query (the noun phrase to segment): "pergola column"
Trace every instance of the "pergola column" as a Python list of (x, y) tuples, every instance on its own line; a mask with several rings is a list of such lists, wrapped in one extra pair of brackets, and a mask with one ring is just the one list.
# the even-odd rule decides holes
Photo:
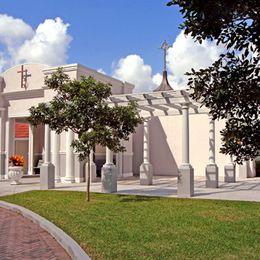
[(152, 185), (153, 179), (153, 169), (149, 159), (150, 158), (149, 143), (149, 126), (148, 119), (146, 119), (143, 123), (144, 134), (143, 141), (143, 162), (140, 167), (140, 184), (143, 185)]
[(66, 133), (66, 171), (65, 175), (64, 182), (69, 183), (73, 183), (75, 182), (74, 167), (74, 154), (73, 149), (71, 146), (71, 144), (74, 138), (74, 134), (72, 130), (69, 129)]
[(118, 191), (117, 190), (117, 173), (115, 165), (113, 163), (113, 153), (107, 146), (106, 148), (106, 162), (103, 166), (101, 170), (101, 176), (102, 188), (102, 192), (106, 193), (110, 193)]
[(0, 142), (0, 180), (5, 179), (5, 145), (5, 113), (4, 108), (0, 108)]
[(194, 170), (190, 163), (189, 159), (189, 105), (185, 103), (183, 104), (182, 105), (182, 163), (179, 168), (178, 185), (178, 197), (192, 197), (194, 194)]
[[(90, 158), (90, 181), (93, 182), (97, 182), (98, 180), (96, 173), (96, 165), (94, 161), (94, 152), (92, 149), (89, 156), (90, 156), (89, 160)], [(86, 167), (85, 170), (86, 174), (86, 178), (87, 180), (88, 167), (88, 163), (86, 163)]]
[(209, 118), (209, 162), (206, 167), (205, 171), (206, 177), (206, 187), (209, 188), (218, 188), (219, 175), (218, 172), (218, 167), (215, 162), (215, 122), (213, 119)]
[(50, 189), (54, 188), (55, 184), (54, 183), (54, 173), (55, 169), (53, 164), (50, 161), (50, 141), (51, 143), (50, 136), (50, 130), (49, 125), (46, 124), (44, 130), (44, 161), (40, 168), (40, 188), (44, 190), (46, 189)]
[(230, 159), (229, 163), (224, 166), (224, 175), (225, 173), (224, 180), (225, 182), (232, 183), (236, 182), (236, 169), (234, 161), (233, 163), (233, 159), (232, 155), (230, 155)]
[(55, 182), (57, 183), (61, 182), (60, 173), (60, 153), (59, 155), (60, 149), (60, 135), (53, 131), (52, 133), (53, 137), (52, 154), (52, 160), (55, 167)]
[(28, 175), (33, 175), (34, 173), (34, 128), (30, 123), (29, 128), (29, 141), (28, 162)]

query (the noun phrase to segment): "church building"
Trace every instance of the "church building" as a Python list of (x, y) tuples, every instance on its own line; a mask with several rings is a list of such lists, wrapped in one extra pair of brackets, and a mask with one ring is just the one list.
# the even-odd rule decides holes
[[(142, 93), (133, 93), (134, 85), (108, 76), (78, 64), (71, 64), (61, 66), (71, 79), (80, 79), (81, 75), (94, 77), (98, 81), (112, 84), (112, 95), (107, 102), (116, 105), (122, 105), (131, 100), (137, 101), (139, 113), (145, 118), (144, 123), (137, 128), (135, 133), (130, 137), (128, 142), (124, 142), (127, 152), (111, 155), (116, 166), (118, 178), (126, 178), (134, 175), (139, 176), (141, 184), (151, 185), (153, 176), (180, 176), (188, 176), (188, 183), (193, 181), (193, 176), (206, 176), (213, 184), (209, 182), (209, 186), (218, 186), (214, 181), (215, 176), (222, 178), (228, 177), (229, 172), (236, 171), (237, 176), (244, 178), (257, 176), (255, 162), (245, 162), (242, 166), (234, 165), (231, 157), (218, 153), (221, 145), (220, 131), (224, 126), (224, 121), (211, 121), (207, 110), (190, 98), (188, 90), (173, 90), (168, 82), (166, 68), (164, 68), (162, 84), (152, 92)], [(42, 102), (49, 102), (56, 93), (44, 86), (44, 78), (54, 72), (58, 68), (40, 64), (23, 64), (11, 68), (0, 75), (0, 110), (1, 114), (0, 127), (0, 179), (6, 179), (8, 170), (10, 155), (21, 154), (25, 157), (24, 174), (29, 175), (39, 174), (39, 167), (44, 157), (45, 152), (44, 141), (44, 126), (32, 127), (27, 120), (29, 113), (28, 109)], [(54, 132), (50, 133), (50, 159), (55, 167), (55, 182), (85, 182), (85, 162), (80, 162), (70, 146), (71, 142), (75, 136), (72, 130), (59, 135)], [(106, 152), (113, 153), (104, 147), (97, 146), (92, 157), (92, 162), (95, 166), (96, 171), (91, 173), (92, 181), (97, 181), (100, 176), (102, 167), (106, 162)], [(235, 181), (234, 177), (231, 172), (231, 179)], [(214, 176), (210, 178), (212, 171)]]

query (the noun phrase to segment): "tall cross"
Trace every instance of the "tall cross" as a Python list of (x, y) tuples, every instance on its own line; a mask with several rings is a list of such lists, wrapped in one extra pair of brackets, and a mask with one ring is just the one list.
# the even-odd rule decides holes
[(160, 48), (161, 49), (165, 50), (164, 51), (164, 71), (166, 71), (166, 53), (167, 51), (170, 47), (166, 41), (164, 41)]
[(32, 74), (28, 74), (28, 70), (26, 69), (24, 69), (24, 65), (21, 65), (21, 70), (19, 71), (17, 71), (17, 73), (21, 73), (21, 88), (25, 88), (26, 90), (27, 86), (27, 78), (32, 76), (30, 75)]

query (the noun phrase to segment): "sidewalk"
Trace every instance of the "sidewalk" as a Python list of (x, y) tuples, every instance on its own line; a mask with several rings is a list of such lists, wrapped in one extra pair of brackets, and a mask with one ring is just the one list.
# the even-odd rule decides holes
[[(220, 188), (214, 189), (205, 188), (205, 181), (204, 177), (196, 177), (195, 182), (195, 196), (192, 198), (199, 199), (214, 199), (227, 200), (260, 201), (260, 178), (238, 179), (236, 183), (225, 183), (221, 180), (218, 187)], [(173, 197), (177, 197), (177, 177), (159, 176), (154, 177), (153, 185), (149, 186), (140, 186), (138, 177), (134, 177), (124, 180), (118, 180), (118, 194), (124, 194), (143, 195), (152, 196)], [(22, 185), (10, 185), (8, 181), (0, 181), (0, 196), (12, 194), (32, 190), (40, 190), (39, 178), (33, 178), (22, 178)], [(55, 190), (86, 191), (86, 183), (79, 183), (69, 184), (59, 183), (55, 185)], [(101, 182), (91, 183), (91, 192), (101, 192)]]
[(1, 229), (0, 236), (0, 259), (7, 260), (36, 259), (40, 259), (44, 260), (48, 259), (59, 260), (59, 259), (66, 260), (71, 259), (65, 251), (51, 235), (45, 231), (40, 227), (21, 215), (6, 209), (0, 207), (0, 225)]

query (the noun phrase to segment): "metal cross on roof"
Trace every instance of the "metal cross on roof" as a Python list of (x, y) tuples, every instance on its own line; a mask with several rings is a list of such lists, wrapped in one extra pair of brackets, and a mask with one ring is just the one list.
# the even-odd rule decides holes
[(19, 71), (17, 71), (17, 73), (21, 73), (21, 88), (25, 88), (26, 90), (27, 86), (27, 78), (32, 76), (30, 75), (32, 74), (28, 74), (28, 70), (26, 69), (24, 69), (24, 65), (21, 65), (21, 70)]
[(166, 54), (167, 50), (170, 48), (170, 44), (169, 46), (168, 43), (165, 41), (164, 41), (160, 48), (161, 49), (165, 50), (164, 51), (164, 71), (166, 71)]

